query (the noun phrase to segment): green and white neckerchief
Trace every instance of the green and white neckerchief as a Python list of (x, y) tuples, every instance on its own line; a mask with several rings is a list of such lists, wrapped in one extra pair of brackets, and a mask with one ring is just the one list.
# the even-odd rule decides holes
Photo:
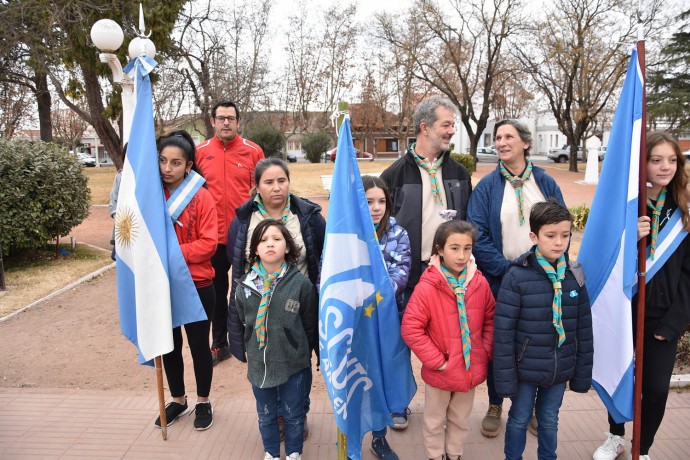
[(503, 176), (511, 185), (515, 190), (518, 203), (519, 220), (519, 224), (522, 225), (525, 223), (524, 210), (524, 195), (523, 188), (524, 182), (530, 178), (533, 167), (531, 161), (527, 160), (527, 165), (525, 171), (520, 175), (514, 175), (509, 172), (502, 161), (499, 162), (500, 171)]
[(553, 317), (552, 322), (558, 334), (558, 348), (562, 345), (565, 340), (565, 334), (562, 322), (562, 282), (565, 277), (566, 263), (564, 254), (558, 258), (555, 270), (552, 265), (541, 253), (537, 246), (535, 253), (539, 265), (543, 268), (552, 284), (554, 291), (554, 296), (552, 306)]
[[(253, 200), (255, 204), (256, 203), (258, 210), (264, 219), (270, 219), (272, 218), (266, 210), (262, 200), (261, 196), (257, 193)], [(281, 216), (281, 220), (286, 223), (290, 214), (291, 202), (291, 198), (290, 194), (288, 194), (285, 206)]]
[(421, 158), (415, 151), (416, 143), (412, 143), (409, 147), (415, 161), (418, 166), (427, 171), (430, 177), (431, 187), (434, 203), (442, 206), (444, 205), (443, 198), (441, 194), (441, 185), (437, 176), (437, 171), (442, 165), (444, 154), (443, 152), (432, 164), (426, 159)]
[(259, 344), (259, 349), (263, 349), (265, 347), (266, 339), (266, 325), (267, 311), (270, 299), (276, 279), (278, 278), (285, 268), (287, 264), (283, 262), (280, 267), (279, 270), (269, 275), (261, 262), (256, 260), (251, 269), (256, 272), (263, 282), (262, 294), (260, 304), (257, 312), (254, 330)]
[(662, 187), (661, 191), (656, 202), (656, 207), (648, 196), (646, 202), (648, 208), (652, 209), (651, 229), (650, 238), (651, 236), (650, 249), (650, 254), (651, 260), (654, 260), (654, 256), (657, 244), (657, 240), (659, 231), (660, 219), (661, 212), (665, 204), (667, 191), (666, 187)]
[(462, 340), (462, 348), (466, 369), (470, 369), (470, 354), (471, 350), (470, 331), (468, 324), (466, 308), (464, 299), (465, 293), (465, 284), (467, 272), (467, 267), (465, 266), (457, 278), (443, 265), (441, 265), (441, 269), (446, 279), (455, 293), (459, 317)]

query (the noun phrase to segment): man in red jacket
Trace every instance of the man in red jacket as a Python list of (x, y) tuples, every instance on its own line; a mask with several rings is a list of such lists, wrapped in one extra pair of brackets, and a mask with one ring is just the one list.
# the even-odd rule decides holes
[(254, 185), (253, 180), (255, 164), (265, 157), (262, 149), (256, 144), (241, 137), (238, 133), (240, 126), (240, 114), (237, 105), (230, 101), (222, 101), (215, 104), (211, 113), (211, 121), (215, 130), (215, 136), (197, 146), (196, 160), (215, 202), (218, 221), (218, 247), (212, 259), (212, 263), (215, 270), (214, 285), (216, 293), (216, 303), (213, 314), (212, 323), (213, 340), (212, 344), (213, 366), (231, 356), (228, 346), (227, 327), (229, 278), (228, 273), (230, 266), (226, 255), (227, 233), (231, 222), (235, 216), (235, 209), (249, 199), (249, 192)]

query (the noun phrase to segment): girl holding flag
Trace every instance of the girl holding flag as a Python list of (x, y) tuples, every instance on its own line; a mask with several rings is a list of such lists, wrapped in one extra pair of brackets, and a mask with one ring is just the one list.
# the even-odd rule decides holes
[(296, 265), (299, 250), (282, 220), (264, 219), (255, 227), (250, 244), (250, 271), (238, 280), (235, 292), (235, 303), (239, 318), (245, 329), (244, 343), (247, 351), (248, 375), (256, 400), (260, 434), (263, 442), (265, 454), (264, 460), (280, 460), (280, 434), (277, 417), (279, 403), (283, 407), (287, 460), (300, 460), (302, 451), (305, 414), (306, 385), (310, 384), (311, 352), (316, 346), (318, 300), (314, 286), (300, 271)]
[[(217, 219), (215, 206), (212, 196), (203, 186), (205, 181), (196, 168), (194, 141), (186, 131), (175, 131), (159, 143), (159, 167), (166, 200), (183, 256), (187, 264), (207, 317), (211, 319), (215, 298), (215, 291), (213, 287), (214, 270), (211, 264), (211, 258), (216, 251), (217, 241)], [(201, 321), (185, 324), (185, 330), (193, 361), (197, 392), (194, 427), (198, 432), (210, 428), (213, 422), (212, 409), (209, 397), (212, 379), (212, 359), (209, 343), (210, 320)], [(173, 328), (174, 350), (162, 357), (168, 383), (173, 401), (168, 404), (165, 411), (168, 426), (172, 425), (180, 415), (187, 413), (189, 409), (185, 392), (181, 327)], [(160, 416), (154, 426), (161, 428)]]
[[(399, 225), (391, 215), (392, 209), (392, 202), (387, 186), (383, 180), (376, 176), (363, 175), (362, 181), (370, 213), (374, 224), (376, 237), (383, 256), (387, 271), (395, 293), (399, 316), (402, 320), (402, 296), (408, 281), (411, 265), (411, 250), (407, 231)], [(387, 428), (373, 431), (371, 449), (376, 458), (387, 460), (399, 460), (397, 456), (386, 440)]]
[(432, 258), (408, 302), (402, 322), (402, 337), (422, 363), (422, 377), (426, 383), (423, 422), (423, 435), (427, 458), (435, 460), (444, 459), (459, 460), (470, 431), (469, 420), (473, 404), (475, 387), (486, 379), (488, 363), (493, 353), (493, 325), (495, 302), (488, 283), (476, 266), (472, 254), (476, 231), (473, 225), (465, 221), (453, 220), (440, 225), (434, 236)]
[[(650, 185), (647, 191), (647, 215), (638, 219), (638, 239), (647, 238), (647, 284), (646, 288), (641, 420), (640, 460), (650, 460), (649, 452), (664, 415), (669, 389), (669, 383), (675, 362), (678, 340), (690, 322), (690, 240), (687, 236), (690, 224), (688, 177), (685, 167), (685, 159), (676, 140), (669, 133), (657, 131), (647, 134), (647, 179)], [(603, 445), (596, 450), (593, 456), (594, 460), (613, 460), (624, 450), (624, 423), (617, 424), (609, 414), (610, 430)], [(632, 300), (634, 319), (636, 315), (637, 295)], [(653, 266), (660, 263), (660, 269)]]

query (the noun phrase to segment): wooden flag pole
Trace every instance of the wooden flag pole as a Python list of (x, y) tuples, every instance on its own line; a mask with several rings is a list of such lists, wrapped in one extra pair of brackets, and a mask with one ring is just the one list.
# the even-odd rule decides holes
[[(636, 323), (636, 329), (634, 375), (634, 401), (632, 452), (632, 459), (637, 460), (640, 454), (641, 418), (644, 343), (646, 290), (646, 252), (647, 238), (643, 238), (638, 241), (638, 268), (637, 318), (633, 319)], [(637, 46), (638, 58), (642, 76), (642, 108), (639, 165), (639, 181), (638, 216), (647, 216), (647, 179), (646, 168), (647, 164), (646, 145), (646, 90), (645, 45), (641, 17), (641, 12), (638, 8), (638, 39)]]
[(163, 385), (163, 379), (162, 360), (160, 356), (156, 356), (154, 360), (156, 372), (157, 387), (158, 393), (159, 407), (161, 426), (162, 437), (165, 442), (167, 439), (167, 421), (165, 411), (165, 403)]
[[(347, 460), (347, 436), (337, 427), (337, 445), (338, 451), (337, 460)], [(345, 114), (349, 109), (349, 103), (344, 101), (339, 101), (338, 106), (338, 115), (336, 123), (336, 134), (339, 135), (340, 128), (342, 124), (345, 119)]]

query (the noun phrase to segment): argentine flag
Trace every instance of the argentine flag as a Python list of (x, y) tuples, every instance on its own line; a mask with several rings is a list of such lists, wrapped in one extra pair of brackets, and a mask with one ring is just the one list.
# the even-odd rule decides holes
[(360, 460), (362, 439), (366, 432), (380, 429), (392, 424), (391, 413), (404, 411), (417, 390), (411, 367), (409, 350), (402, 340), (394, 291), (374, 231), (356, 158), (350, 130), (350, 120), (346, 118), (340, 129), (334, 173), (332, 181), (321, 276), (319, 316), (319, 330), (321, 369), (325, 380), (338, 428), (348, 437), (347, 447), (349, 459)]
[(149, 73), (157, 63), (145, 55), (135, 59), (125, 69), (125, 73), (134, 70), (137, 101), (127, 153), (123, 168), (115, 220), (115, 236), (118, 300), (122, 333), (138, 347), (140, 363), (149, 363), (154, 357), (163, 355), (173, 350), (172, 329), (183, 324), (207, 319), (179, 245), (167, 208), (160, 177), (152, 107), (152, 97)]
[(617, 423), (633, 420), (634, 357), (633, 351), (631, 298), (634, 294), (633, 288), (637, 281), (637, 235), (639, 175), (640, 139), (644, 121), (642, 117), (643, 79), (637, 52), (633, 50), (628, 70), (616, 112), (600, 179), (586, 226), (578, 259), (585, 271), (588, 291), (591, 303), (594, 343), (593, 385), (609, 412)]

